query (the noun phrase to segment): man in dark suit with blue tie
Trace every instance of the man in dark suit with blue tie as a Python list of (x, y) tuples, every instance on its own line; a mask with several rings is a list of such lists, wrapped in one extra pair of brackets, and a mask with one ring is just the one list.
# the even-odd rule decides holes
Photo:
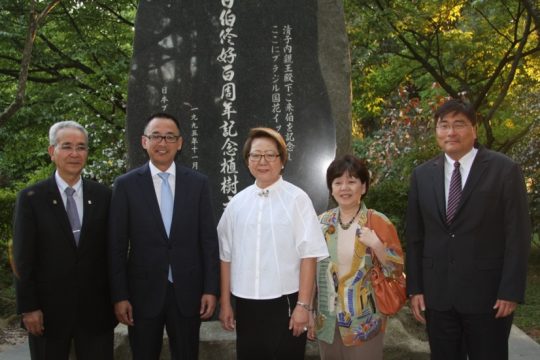
[(435, 113), (437, 143), (444, 153), (416, 168), (412, 175), (408, 203), (406, 231), (407, 249), (406, 257), (407, 287), (413, 313), (416, 319), (426, 324), (432, 360), (449, 359), (489, 360), (508, 359), (508, 340), (516, 305), (524, 301), (528, 255), (530, 248), (531, 232), (524, 178), (518, 165), (507, 156), (476, 146), (476, 113), (471, 105), (460, 100), (452, 99), (440, 106)]
[(33, 360), (67, 360), (73, 341), (77, 360), (113, 359), (113, 329), (116, 324), (110, 297), (107, 267), (107, 236), (108, 214), (111, 192), (107, 187), (80, 177), (88, 156), (88, 135), (84, 127), (74, 121), (64, 121), (55, 124), (50, 128), (48, 152), (57, 169), (52, 177), (20, 191), (17, 201), (14, 219), (14, 266), (18, 314), (22, 314), (22, 322), (29, 334), (30, 353)]
[(219, 285), (219, 271), (218, 242), (207, 177), (197, 172), (175, 163), (175, 156), (182, 146), (179, 123), (172, 115), (159, 113), (151, 116), (144, 130), (142, 145), (148, 154), (151, 161), (119, 177), (115, 182), (111, 205), (110, 230), (110, 259), (112, 295), (118, 320), (128, 326), (130, 343), (135, 360), (159, 359), (164, 326), (167, 332), (172, 359), (198, 359), (199, 331), (201, 319), (208, 319), (214, 312)]

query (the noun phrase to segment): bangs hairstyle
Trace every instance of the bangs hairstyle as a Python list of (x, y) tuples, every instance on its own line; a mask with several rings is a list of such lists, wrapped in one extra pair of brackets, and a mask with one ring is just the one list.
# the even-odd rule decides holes
[(327, 186), (331, 194), (332, 191), (332, 184), (335, 179), (340, 177), (347, 172), (349, 175), (358, 179), (364, 184), (365, 184), (366, 190), (363, 196), (367, 195), (370, 181), (370, 174), (366, 162), (352, 155), (348, 154), (332, 161), (327, 170), (326, 177)]
[(275, 141), (283, 167), (286, 163), (288, 158), (288, 153), (286, 144), (281, 134), (275, 130), (270, 128), (263, 127), (251, 128), (243, 148), (243, 157), (246, 164), (248, 164), (248, 160), (251, 147), (253, 140), (257, 138), (268, 138)]
[(434, 115), (434, 119), (436, 124), (444, 117), (449, 114), (462, 114), (470, 121), (473, 126), (476, 126), (477, 120), (476, 112), (472, 104), (463, 101), (459, 99), (450, 99), (443, 104), (435, 111)]

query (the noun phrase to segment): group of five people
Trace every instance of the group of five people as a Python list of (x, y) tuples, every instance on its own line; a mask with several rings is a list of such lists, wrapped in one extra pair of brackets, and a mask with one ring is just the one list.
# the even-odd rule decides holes
[(81, 177), (88, 155), (88, 133), (75, 121), (58, 122), (49, 129), (49, 154), (56, 167), (52, 177), (19, 192), (14, 223), (14, 265), (18, 310), (28, 334), (32, 359), (67, 359), (72, 345), (78, 359), (113, 359), (113, 330), (118, 322), (127, 325), (133, 359), (160, 359), (164, 328), (167, 332), (171, 359), (194, 359), (198, 358), (200, 321), (211, 318), (219, 303), (219, 318), (224, 329), (237, 332), (237, 359), (304, 359), (306, 339), (318, 339), (321, 359), (382, 359), (384, 332), (388, 318), (379, 311), (370, 275), (375, 262), (379, 263), (385, 275), (401, 274), (406, 264), (408, 293), (414, 318), (426, 323), (432, 359), (507, 359), (509, 333), (516, 304), (523, 302), (531, 234), (524, 178), (518, 166), (506, 157), (476, 144), (476, 115), (470, 104), (450, 99), (435, 112), (436, 140), (444, 153), (414, 169), (409, 192), (406, 229), (407, 249), (406, 263), (395, 228), (384, 214), (369, 208), (363, 201), (371, 184), (367, 163), (349, 154), (334, 160), (327, 169), (326, 184), (337, 207), (317, 216), (308, 194), (281, 177), (288, 158), (286, 143), (277, 131), (263, 127), (250, 129), (242, 155), (255, 182), (230, 200), (216, 228), (207, 177), (174, 161), (183, 144), (178, 121), (171, 114), (159, 113), (150, 116), (140, 139), (150, 161), (116, 179), (112, 192), (105, 186)]

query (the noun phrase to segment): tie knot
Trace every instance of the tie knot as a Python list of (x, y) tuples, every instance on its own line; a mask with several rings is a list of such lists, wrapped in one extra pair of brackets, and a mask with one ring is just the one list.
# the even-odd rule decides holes
[(158, 173), (158, 176), (165, 182), (169, 181), (168, 180), (168, 178), (170, 174), (165, 172), (160, 172), (162, 173)]
[(457, 161), (455, 162), (454, 163), (454, 169), (459, 169), (460, 165), (461, 164)]
[(75, 190), (71, 187), (67, 187), (65, 190), (65, 192), (68, 197), (72, 197), (75, 192)]

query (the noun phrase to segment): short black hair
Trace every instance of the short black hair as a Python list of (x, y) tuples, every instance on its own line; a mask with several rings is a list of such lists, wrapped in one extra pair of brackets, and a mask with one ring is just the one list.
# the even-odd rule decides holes
[(180, 133), (180, 125), (178, 119), (173, 116), (172, 114), (164, 112), (156, 112), (151, 115), (147, 118), (143, 132), (144, 133), (145, 133), (148, 125), (153, 119), (158, 118), (164, 118), (173, 121), (176, 125)]
[(434, 119), (436, 123), (447, 115), (456, 113), (465, 115), (474, 127), (477, 123), (477, 119), (476, 112), (473, 105), (460, 99), (450, 99), (437, 108), (434, 114)]
[(334, 180), (347, 172), (349, 175), (358, 179), (365, 185), (365, 192), (363, 196), (367, 194), (369, 188), (370, 176), (366, 161), (360, 159), (350, 154), (346, 154), (341, 157), (334, 160), (328, 167), (326, 175), (327, 186), (331, 194), (332, 191), (332, 184)]

